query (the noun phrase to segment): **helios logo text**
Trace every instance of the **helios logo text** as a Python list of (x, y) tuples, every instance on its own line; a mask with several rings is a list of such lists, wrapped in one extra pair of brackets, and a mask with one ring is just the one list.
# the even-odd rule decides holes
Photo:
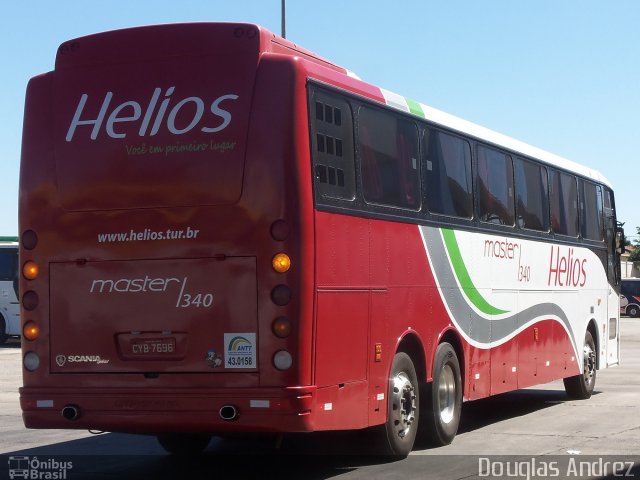
[[(90, 140), (96, 140), (101, 132), (103, 124), (107, 135), (114, 139), (123, 139), (128, 135), (117, 127), (123, 123), (134, 122), (139, 122), (138, 137), (154, 136), (163, 128), (175, 135), (181, 135), (189, 132), (196, 128), (200, 131), (206, 133), (217, 133), (228, 127), (232, 119), (231, 111), (225, 109), (223, 103), (237, 100), (239, 96), (231, 93), (225, 94), (211, 100), (207, 107), (210, 113), (205, 113), (205, 100), (197, 96), (189, 96), (176, 102), (172, 97), (177, 87), (171, 86), (162, 94), (163, 88), (155, 88), (148, 101), (143, 104), (134, 100), (128, 100), (114, 106), (110, 105), (115, 94), (109, 90), (102, 100), (99, 112), (96, 118), (88, 118), (84, 112), (86, 104), (93, 101), (86, 92), (81, 95), (73, 117), (71, 121), (65, 138), (68, 143), (72, 141), (78, 127), (91, 126)], [(179, 126), (176, 119), (182, 110), (181, 123)], [(161, 96), (165, 97), (159, 102)]]

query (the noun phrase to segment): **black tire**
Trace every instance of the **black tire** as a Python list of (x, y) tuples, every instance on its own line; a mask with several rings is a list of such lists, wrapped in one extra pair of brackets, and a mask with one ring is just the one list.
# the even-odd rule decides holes
[(627, 316), (632, 317), (636, 317), (640, 316), (640, 308), (636, 305), (628, 305), (626, 311)]
[(443, 342), (437, 348), (433, 369), (433, 381), (425, 390), (427, 398), (427, 404), (423, 411), (422, 424), (430, 440), (437, 446), (449, 445), (456, 436), (460, 422), (463, 390), (462, 386), (460, 365), (455, 351), (451, 344)]
[(394, 357), (388, 384), (387, 395), (387, 420), (384, 426), (385, 441), (383, 447), (383, 453), (389, 455), (400, 458), (406, 457), (413, 448), (419, 423), (419, 392), (418, 381), (415, 368), (410, 357), (405, 352), (398, 352)]
[(4, 344), (8, 339), (10, 335), (7, 335), (7, 329), (5, 319), (0, 314), (0, 345)]
[(570, 398), (582, 400), (590, 398), (594, 389), (596, 380), (596, 352), (595, 343), (590, 332), (586, 331), (583, 349), (583, 370), (582, 374), (563, 379), (566, 393)]
[(201, 454), (207, 447), (211, 439), (211, 435), (201, 434), (192, 434), (173, 433), (169, 434), (165, 434), (157, 435), (157, 439), (161, 446), (169, 453), (182, 456), (191, 456)]

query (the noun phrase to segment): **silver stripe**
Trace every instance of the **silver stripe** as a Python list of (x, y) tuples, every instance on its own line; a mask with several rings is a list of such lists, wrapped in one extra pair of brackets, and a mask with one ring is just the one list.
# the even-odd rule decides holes
[(440, 288), (442, 299), (446, 304), (453, 318), (466, 335), (474, 341), (481, 344), (502, 343), (519, 329), (541, 317), (558, 317), (568, 331), (575, 351), (579, 352), (572, 327), (564, 311), (559, 305), (552, 303), (540, 303), (508, 317), (493, 320), (481, 316), (471, 307), (460, 289), (456, 287), (457, 281), (453, 268), (449, 261), (444, 241), (438, 228), (420, 226), (429, 258), (434, 271), (433, 273)]

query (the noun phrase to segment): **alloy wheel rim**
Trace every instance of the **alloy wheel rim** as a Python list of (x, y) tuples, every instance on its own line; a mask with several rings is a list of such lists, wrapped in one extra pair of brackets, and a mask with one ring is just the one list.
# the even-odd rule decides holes
[(450, 365), (445, 365), (442, 369), (439, 376), (439, 382), (438, 395), (439, 413), (442, 423), (448, 424), (453, 420), (455, 413), (455, 405), (456, 391), (455, 376), (453, 370)]
[(390, 414), (391, 415), (394, 429), (398, 437), (403, 438), (407, 436), (411, 429), (415, 420), (416, 406), (416, 394), (415, 389), (406, 373), (400, 372), (393, 378), (392, 385), (392, 408)]
[(584, 364), (583, 369), (583, 376), (585, 385), (590, 386), (593, 380), (595, 373), (596, 360), (595, 356), (595, 352), (590, 344), (585, 344), (584, 349), (584, 356), (583, 360)]

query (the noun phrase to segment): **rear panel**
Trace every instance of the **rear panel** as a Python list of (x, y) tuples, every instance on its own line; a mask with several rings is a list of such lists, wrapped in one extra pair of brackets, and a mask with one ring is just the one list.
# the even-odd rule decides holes
[[(207, 373), (257, 369), (256, 348), (257, 316), (256, 293), (256, 262), (254, 257), (228, 257), (224, 258), (81, 262), (54, 263), (50, 265), (51, 293), (50, 323), (54, 326), (50, 335), (51, 357), (49, 361), (52, 373), (202, 372)], [(82, 342), (77, 340), (87, 332)]]
[[(24, 299), (23, 322), (34, 321), (40, 328), (40, 339), (25, 343), (23, 351), (37, 355), (41, 363), (32, 371), (25, 369), (21, 399), (26, 426), (38, 428), (94, 428), (113, 431), (202, 430), (308, 430), (310, 401), (313, 295), (313, 227), (304, 79), (291, 55), (273, 54), (272, 35), (252, 25), (197, 24), (149, 27), (105, 33), (68, 42), (60, 47), (55, 71), (32, 79), (27, 90), (20, 185), (21, 261), (34, 260), (41, 268), (37, 279), (20, 281)], [(272, 257), (282, 250), (291, 256), (292, 268), (281, 274), (272, 269)], [(218, 412), (222, 406), (234, 404), (243, 415), (233, 423), (223, 421)], [(277, 336), (272, 326), (277, 318), (288, 318), (292, 326), (290, 335)], [(72, 403), (83, 413), (72, 422), (61, 417), (60, 410)], [(278, 369), (273, 358), (285, 350), (293, 359), (291, 367)]]

